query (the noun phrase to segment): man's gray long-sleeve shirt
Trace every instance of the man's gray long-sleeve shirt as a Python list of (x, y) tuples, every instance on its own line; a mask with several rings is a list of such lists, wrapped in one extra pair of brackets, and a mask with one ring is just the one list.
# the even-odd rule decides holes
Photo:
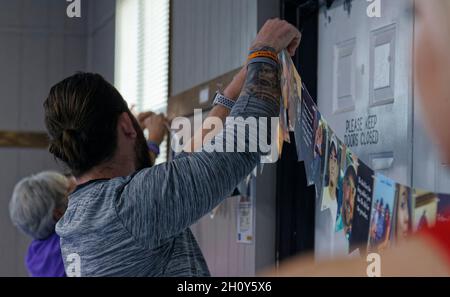
[[(198, 153), (184, 154), (170, 162), (139, 171), (130, 176), (104, 180), (92, 181), (79, 187), (70, 195), (69, 206), (63, 218), (58, 222), (56, 230), (61, 239), (61, 248), (66, 270), (70, 270), (76, 259), (68, 255), (75, 254), (79, 256), (81, 276), (209, 276), (209, 271), (200, 249), (189, 227), (212, 209), (230, 194), (237, 184), (252, 171), (259, 161), (260, 153), (224, 153), (203, 151)], [(231, 113), (231, 117), (267, 117), (269, 122), (271, 117), (275, 117), (279, 111), (278, 102), (246, 95), (240, 97)], [(230, 129), (226, 129), (216, 137), (232, 142), (232, 137), (224, 137)], [(246, 141), (257, 141), (255, 137), (246, 137)]]

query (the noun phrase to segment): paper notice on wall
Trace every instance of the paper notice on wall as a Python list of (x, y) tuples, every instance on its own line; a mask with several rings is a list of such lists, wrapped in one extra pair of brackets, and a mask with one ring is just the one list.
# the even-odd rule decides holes
[(254, 236), (253, 225), (253, 208), (252, 197), (243, 195), (239, 199), (238, 206), (237, 211), (238, 209), (237, 218), (237, 243), (244, 243), (249, 244), (253, 243)]

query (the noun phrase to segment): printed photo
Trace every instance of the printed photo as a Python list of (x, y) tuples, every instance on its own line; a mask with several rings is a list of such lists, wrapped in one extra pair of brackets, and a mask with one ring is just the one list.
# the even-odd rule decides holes
[[(352, 231), (354, 207), (356, 198), (357, 175), (358, 167), (358, 161), (355, 155), (349, 150), (345, 146), (340, 140), (335, 140), (337, 151), (338, 149), (337, 164), (333, 164), (334, 151), (332, 141), (330, 144), (331, 149), (329, 158), (333, 165), (328, 170), (333, 174), (332, 179), (336, 178), (336, 174), (332, 171), (338, 170), (337, 179), (336, 199), (334, 203), (330, 205), (328, 210), (332, 215), (332, 224), (330, 230), (331, 235), (332, 257), (346, 257), (349, 253), (349, 239)], [(326, 195), (324, 194), (324, 201), (322, 206), (326, 206)]]
[(329, 143), (327, 147), (327, 151), (325, 163), (324, 177), (322, 193), (321, 207), (321, 211), (326, 209), (330, 209), (333, 216), (334, 222), (336, 219), (341, 199), (342, 194), (341, 183), (342, 176), (341, 167), (341, 153), (342, 145), (332, 130), (328, 128), (328, 132)]
[(293, 86), (293, 78), (292, 69), (294, 66), (290, 57), (286, 50), (284, 50), (279, 54), (279, 58), (281, 63), (281, 79), (282, 103), (280, 106), (279, 122), (278, 133), (278, 150), (279, 156), (281, 156), (284, 142), (290, 143), (290, 138), (289, 131), (294, 129), (290, 129), (290, 117), (288, 120), (288, 106), (290, 99), (291, 93), (292, 93), (291, 89)]
[(279, 55), (280, 62), (282, 70), (281, 82), (282, 96), (282, 101), (284, 109), (287, 109), (288, 113), (288, 120), (287, 125), (289, 131), (295, 131), (296, 121), (296, 117), (297, 105), (299, 105), (301, 101), (301, 97), (302, 81), (290, 56), (286, 50), (283, 50)]
[(327, 135), (328, 137), (327, 128), (327, 124), (321, 116), (320, 112), (317, 111), (315, 116), (314, 129), (314, 137), (312, 141), (313, 145), (313, 156), (309, 172), (307, 170), (307, 175), (310, 185), (315, 184), (317, 189), (321, 189), (322, 176), (325, 163), (325, 155), (327, 147)]
[(352, 252), (359, 249), (360, 254), (365, 254), (367, 249), (368, 239), (369, 235), (370, 221), (372, 203), (374, 180), (374, 171), (363, 162), (359, 160), (357, 179), (355, 209), (354, 207), (352, 229), (350, 239), (350, 252)]
[(378, 173), (375, 178), (372, 208), (371, 221), (369, 232), (369, 242), (368, 247), (370, 252), (379, 252), (384, 250), (389, 247), (391, 235), (393, 211), (395, 204), (396, 183), (392, 180)]
[[(303, 99), (301, 102), (301, 116), (298, 118), (300, 126), (298, 139), (296, 139), (297, 145), (300, 145), (300, 149), (298, 150), (301, 154), (301, 158), (304, 162), (307, 179), (307, 184), (310, 186), (314, 184), (315, 176), (314, 177), (315, 172), (312, 170), (314, 166), (313, 161), (318, 154), (323, 154), (325, 151), (325, 143), (323, 134), (324, 134), (323, 128), (319, 126), (320, 120), (320, 113), (318, 110), (316, 105), (304, 86), (302, 89)], [(314, 148), (319, 147), (319, 150)]]
[(324, 161), (325, 157), (327, 141), (327, 125), (325, 121), (321, 116), (316, 105), (309, 94), (307, 90), (303, 88), (303, 99), (301, 103), (302, 108), (301, 111), (301, 120), (300, 139), (297, 141), (300, 141), (301, 152), (305, 163), (305, 168), (308, 186), (310, 186), (316, 183), (320, 183), (322, 179), (321, 173), (323, 172)]
[(437, 194), (426, 191), (415, 189), (413, 192), (413, 197), (415, 204), (413, 219), (413, 232), (418, 232), (425, 229), (433, 227), (435, 225), (436, 221), (438, 205), (439, 200)]
[(359, 161), (356, 155), (352, 153), (349, 149), (346, 149), (345, 158), (345, 170), (343, 174), (342, 185), (342, 197), (339, 201), (337, 217), (336, 222), (336, 232), (343, 230), (344, 231), (343, 236), (348, 240), (350, 237), (352, 230), (353, 216), (356, 197), (357, 182), (358, 164)]
[(412, 231), (413, 204), (411, 189), (408, 187), (400, 184), (396, 184), (396, 195), (395, 202), (396, 200), (395, 217), (395, 221), (394, 236), (396, 242), (400, 242), (404, 240), (411, 235)]

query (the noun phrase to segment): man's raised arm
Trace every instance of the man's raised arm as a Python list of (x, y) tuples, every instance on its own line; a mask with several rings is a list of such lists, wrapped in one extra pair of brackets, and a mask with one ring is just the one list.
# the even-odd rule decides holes
[[(134, 176), (125, 189), (119, 202), (119, 214), (132, 234), (146, 246), (155, 246), (184, 230), (210, 211), (228, 196), (238, 183), (250, 173), (259, 162), (260, 153), (247, 151), (252, 142), (258, 142), (258, 135), (253, 135), (244, 127), (244, 139), (239, 139), (235, 132), (235, 125), (243, 127), (245, 119), (252, 117), (258, 122), (259, 118), (263, 117), (269, 120), (279, 114), (280, 95), (279, 68), (276, 58), (271, 60), (264, 57), (276, 57), (277, 53), (286, 47), (292, 54), (299, 44), (300, 34), (297, 29), (282, 20), (270, 20), (262, 28), (252, 47), (248, 65), (248, 74), (241, 94), (231, 112), (231, 117), (237, 119), (231, 124), (227, 122), (223, 131), (216, 136), (215, 143), (222, 143), (224, 149), (230, 146), (235, 148), (238, 142), (244, 141), (246, 152), (218, 152), (210, 149), (213, 144), (198, 153), (187, 154), (171, 162), (143, 170)], [(262, 127), (258, 127), (260, 135)]]

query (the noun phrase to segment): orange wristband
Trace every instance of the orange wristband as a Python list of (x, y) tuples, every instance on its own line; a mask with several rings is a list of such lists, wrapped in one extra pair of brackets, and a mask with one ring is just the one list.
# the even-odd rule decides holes
[(278, 59), (276, 54), (274, 52), (270, 51), (255, 51), (248, 56), (248, 60), (252, 60), (251, 59), (263, 57), (264, 58), (269, 58), (273, 60), (277, 63), (278, 63)]

